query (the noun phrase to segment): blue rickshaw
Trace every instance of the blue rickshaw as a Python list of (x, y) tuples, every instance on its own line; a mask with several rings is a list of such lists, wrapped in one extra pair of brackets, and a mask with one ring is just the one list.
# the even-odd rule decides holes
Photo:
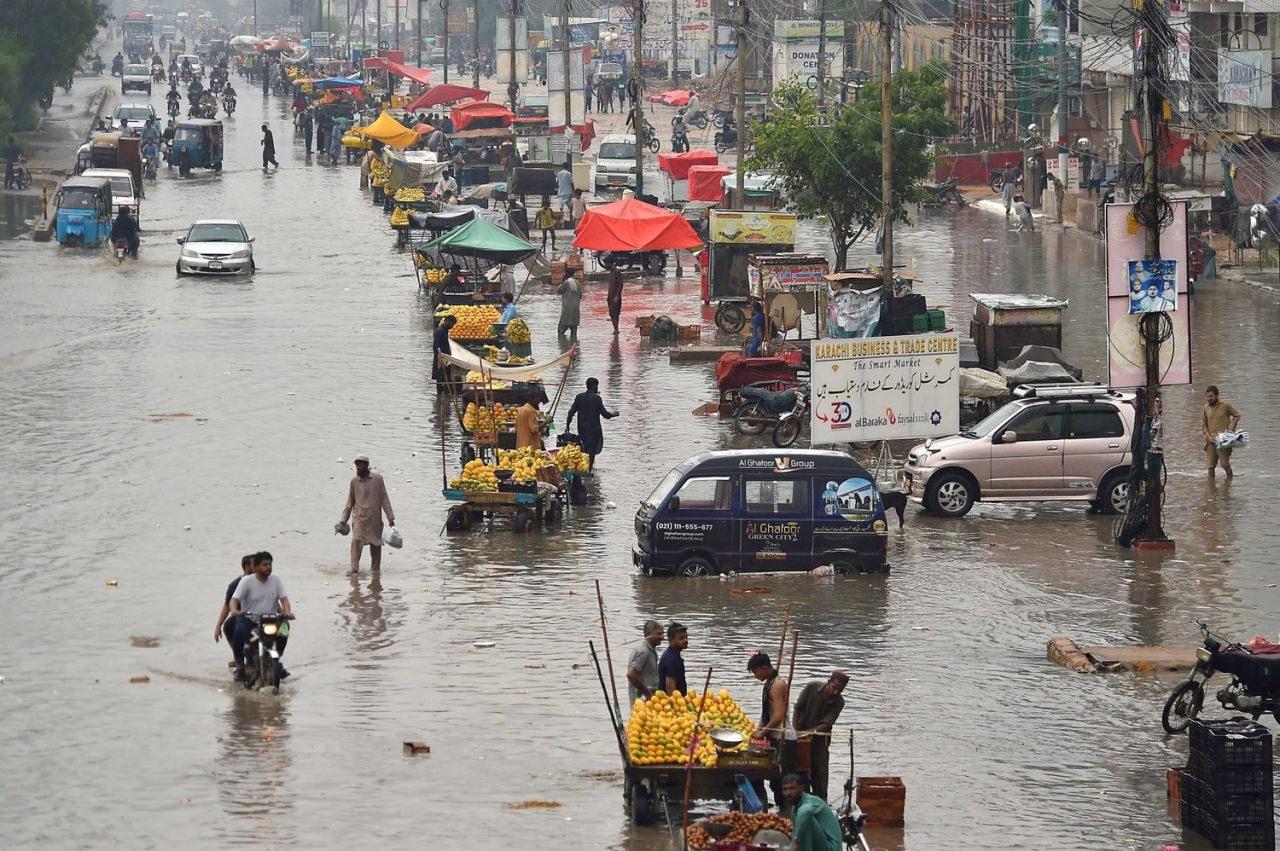
[(170, 166), (177, 166), (184, 177), (194, 168), (205, 168), (220, 172), (223, 164), (223, 126), (221, 121), (210, 119), (187, 119), (176, 123), (174, 140), (165, 155), (165, 161)]
[(72, 177), (63, 182), (55, 198), (56, 218), (56, 239), (60, 245), (96, 246), (109, 238), (112, 224), (112, 204), (111, 181), (105, 177)]

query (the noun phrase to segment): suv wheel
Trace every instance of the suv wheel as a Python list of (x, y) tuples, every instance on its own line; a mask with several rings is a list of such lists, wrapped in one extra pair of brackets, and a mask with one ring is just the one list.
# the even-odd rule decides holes
[(1105, 479), (1102, 486), (1099, 490), (1096, 504), (1103, 513), (1110, 514), (1121, 514), (1128, 510), (1130, 488), (1127, 476), (1122, 473), (1115, 473)]
[(961, 517), (968, 513), (975, 501), (976, 489), (971, 480), (962, 474), (953, 471), (936, 475), (930, 482), (925, 497), (926, 506), (933, 512), (948, 517)]
[(717, 572), (714, 566), (708, 559), (699, 556), (695, 556), (686, 559), (680, 563), (675, 574), (682, 577), (700, 578), (714, 576)]

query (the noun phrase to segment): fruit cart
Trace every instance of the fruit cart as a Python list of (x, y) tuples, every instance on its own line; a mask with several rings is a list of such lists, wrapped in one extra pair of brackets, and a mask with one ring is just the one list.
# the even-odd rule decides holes
[(535, 485), (534, 491), (482, 491), (459, 488), (445, 488), (443, 494), (446, 499), (457, 503), (449, 508), (445, 528), (450, 531), (465, 531), (480, 523), (487, 522), (491, 526), (498, 517), (509, 517), (513, 529), (518, 533), (530, 532), (535, 528), (544, 529), (556, 525), (563, 517), (566, 496), (563, 489), (553, 486), (548, 489)]
[[(737, 733), (736, 740), (742, 744), (755, 726), (725, 689), (701, 697), (692, 689), (687, 696), (659, 694), (647, 701), (637, 701), (625, 726), (613, 710), (606, 690), (605, 700), (623, 763), (625, 810), (634, 824), (665, 823), (669, 829), (679, 829), (682, 804), (686, 797), (686, 777), (690, 800), (736, 801), (740, 782), (768, 781), (778, 776), (779, 766), (771, 753), (757, 754), (740, 744), (724, 747), (714, 742), (710, 734), (713, 729), (722, 741), (733, 741), (720, 734), (727, 732)], [(693, 767), (685, 766), (697, 705), (702, 701), (701, 731), (693, 755)], [(604, 690), (604, 675), (593, 647), (592, 657)]]
[[(496, 305), (500, 302), (502, 286), (488, 279), (484, 273), (498, 266), (515, 266), (537, 253), (537, 248), (488, 220), (472, 216), (472, 218), (433, 239), (416, 246), (413, 253), (415, 270), (420, 289), (427, 289), (431, 294), (433, 307), (443, 304)], [(453, 265), (459, 266), (463, 281), (445, 286), (443, 272)], [(486, 327), (486, 332), (501, 316), (495, 315)], [(428, 219), (422, 219), (425, 224), (432, 224)]]

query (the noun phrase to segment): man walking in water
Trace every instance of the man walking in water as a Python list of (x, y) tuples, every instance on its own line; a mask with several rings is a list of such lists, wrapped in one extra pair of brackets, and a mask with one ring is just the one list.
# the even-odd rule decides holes
[(1233, 478), (1233, 470), (1230, 463), (1232, 449), (1228, 447), (1219, 447), (1216, 442), (1218, 435), (1225, 431), (1237, 431), (1242, 414), (1230, 403), (1220, 399), (1219, 390), (1216, 385), (1211, 385), (1206, 388), (1205, 397), (1206, 402), (1202, 413), (1207, 468), (1209, 477), (1215, 477), (1217, 465), (1221, 465), (1228, 479)]
[(358, 455), (353, 463), (357, 474), (350, 481), (348, 497), (340, 521), (341, 527), (354, 517), (350, 555), (351, 564), (350, 575), (357, 575), (364, 544), (370, 545), (372, 572), (380, 572), (383, 527), (382, 518), (384, 511), (388, 523), (391, 527), (395, 526), (394, 512), (390, 503), (383, 477), (371, 471), (368, 455)]
[(280, 164), (276, 161), (274, 139), (273, 135), (267, 124), (263, 123), (261, 127), (263, 133), (263, 137), (260, 143), (262, 147), (263, 172), (267, 173), (269, 163), (277, 170)]

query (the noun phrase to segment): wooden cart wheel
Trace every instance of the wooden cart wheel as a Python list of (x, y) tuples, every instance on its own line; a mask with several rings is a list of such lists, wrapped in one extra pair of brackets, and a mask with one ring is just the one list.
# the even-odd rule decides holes
[(533, 523), (533, 519), (531, 513), (526, 509), (520, 509), (515, 513), (514, 524), (514, 528), (517, 533), (525, 533), (531, 530)]
[(561, 521), (563, 513), (563, 509), (558, 499), (553, 499), (549, 501), (544, 514), (545, 523), (549, 526), (557, 524)]
[(462, 506), (455, 506), (449, 509), (446, 525), (447, 529), (451, 531), (464, 531), (470, 528), (472, 524), (471, 512)]

